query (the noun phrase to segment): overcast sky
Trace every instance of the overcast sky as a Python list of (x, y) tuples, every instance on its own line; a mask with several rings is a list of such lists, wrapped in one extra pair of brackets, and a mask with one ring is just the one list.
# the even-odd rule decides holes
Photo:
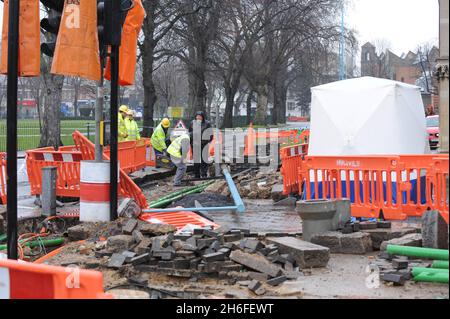
[[(359, 31), (359, 38), (361, 45), (368, 41), (379, 39), (386, 39), (391, 43), (393, 52), (399, 55), (404, 52), (415, 49), (417, 45), (426, 42), (433, 42), (438, 43), (439, 31), (439, 26), (438, 22), (439, 14), (439, 9), (438, 0), (349, 0), (352, 2), (351, 7), (347, 9), (346, 25)], [(2, 22), (3, 10), (3, 3), (0, 3), (0, 23)]]
[(361, 45), (367, 42), (377, 39), (386, 39), (391, 43), (393, 52), (399, 55), (410, 50), (414, 51), (418, 45), (427, 42), (432, 42), (437, 45), (439, 36), (439, 5), (438, 0), (352, 0), (353, 4), (347, 10), (347, 27), (355, 29), (359, 31), (359, 40)]

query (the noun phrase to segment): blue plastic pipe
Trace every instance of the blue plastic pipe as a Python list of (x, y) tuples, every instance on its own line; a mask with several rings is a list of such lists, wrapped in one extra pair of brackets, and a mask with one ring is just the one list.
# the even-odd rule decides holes
[(236, 211), (239, 213), (243, 213), (246, 211), (245, 206), (242, 200), (235, 184), (234, 183), (233, 179), (227, 169), (223, 168), (223, 173), (225, 177), (230, 191), (234, 201), (236, 207), (237, 207)]
[(215, 211), (234, 210), (238, 211), (238, 207), (236, 206), (225, 206), (221, 207), (209, 207), (181, 208), (176, 208), (156, 209), (151, 209), (141, 211), (144, 213), (165, 213), (180, 212), (187, 211), (196, 212)]
[(235, 204), (235, 206), (210, 207), (180, 208), (155, 209), (149, 209), (141, 211), (144, 213), (168, 213), (188, 211), (197, 212), (217, 211), (230, 210), (236, 211), (239, 213), (245, 213), (246, 209), (244, 204), (229, 172), (225, 169), (223, 169), (223, 173), (225, 177), (230, 191)]

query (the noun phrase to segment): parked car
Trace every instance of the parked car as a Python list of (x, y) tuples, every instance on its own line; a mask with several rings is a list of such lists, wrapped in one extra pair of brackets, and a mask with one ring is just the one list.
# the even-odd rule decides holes
[(429, 140), (430, 148), (433, 150), (437, 149), (439, 145), (439, 118), (438, 114), (433, 116), (428, 116), (426, 119), (428, 136)]

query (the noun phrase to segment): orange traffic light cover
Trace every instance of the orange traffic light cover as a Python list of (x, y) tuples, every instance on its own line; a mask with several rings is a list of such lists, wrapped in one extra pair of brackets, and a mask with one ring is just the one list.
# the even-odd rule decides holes
[(100, 68), (99, 43), (97, 29), (97, 1), (66, 1), (62, 17), (52, 66), (51, 73), (72, 76), (77, 76), (88, 79), (98, 81), (100, 80)]
[[(20, 0), (20, 7), (19, 30), (19, 63), (18, 67), (19, 71), (19, 76), (26, 77), (34, 77), (40, 75), (40, 35), (39, 0)], [(9, 8), (9, 0), (4, 0), (3, 17), (2, 41), (1, 48), (1, 61), (0, 74), (7, 74), (8, 62), (8, 28), (9, 18), (8, 14)]]
[[(124, 23), (119, 56), (119, 85), (123, 86), (134, 85), (135, 79), (135, 74), (137, 59), (137, 40), (145, 18), (145, 10), (140, 0), (134, 0), (134, 6), (128, 13)], [(110, 61), (108, 58), (105, 74), (105, 79), (110, 80), (111, 78), (110, 65)]]

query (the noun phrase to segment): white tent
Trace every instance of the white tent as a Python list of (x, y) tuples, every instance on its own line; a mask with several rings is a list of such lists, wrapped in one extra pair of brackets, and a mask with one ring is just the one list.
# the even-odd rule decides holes
[(336, 82), (312, 88), (311, 123), (311, 131), (309, 151), (309, 155), (335, 156), (344, 155), (381, 155), (420, 154), (429, 153), (424, 108), (419, 87), (389, 80), (367, 77)]

